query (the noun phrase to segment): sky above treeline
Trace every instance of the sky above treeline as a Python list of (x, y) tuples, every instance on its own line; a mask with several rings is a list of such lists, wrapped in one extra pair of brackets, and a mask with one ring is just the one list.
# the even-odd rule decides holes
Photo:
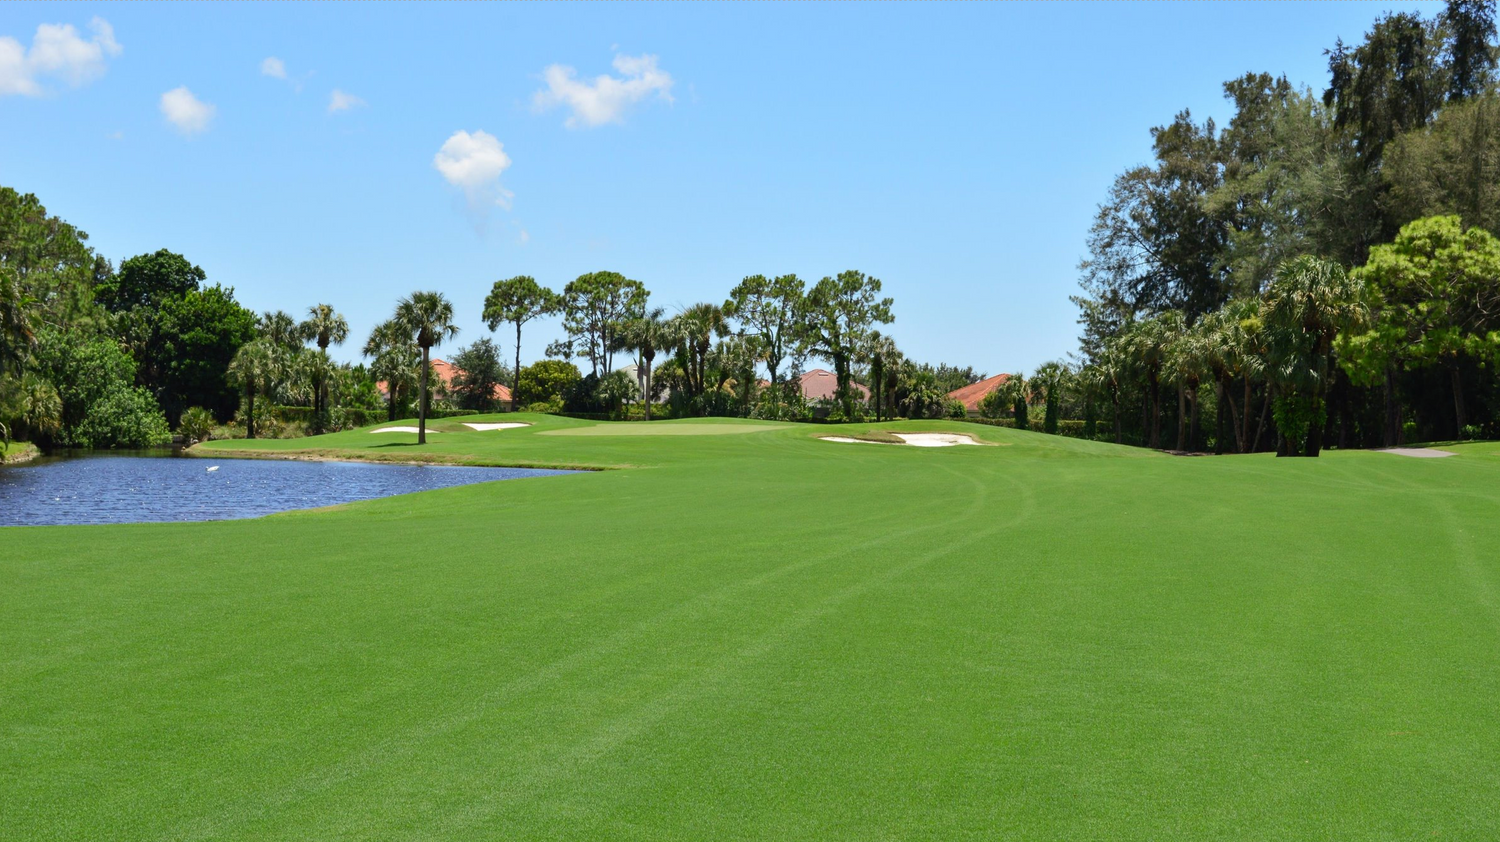
[[(896, 308), (889, 331), (911, 358), (1025, 373), (1076, 348), (1074, 294), (1088, 227), (1115, 174), (1150, 158), (1150, 129), (1182, 110), (1227, 122), (1221, 82), (1249, 71), (1274, 72), (1321, 93), (1327, 79), (1325, 51), (1339, 38), (1356, 42), (1383, 10), (1441, 11), (1439, 3), (839, 4), (221, 4), (201, 5), (0, 3), (0, 184), (38, 195), (51, 211), (87, 231), (93, 246), (112, 260), (164, 248), (184, 254), (251, 309), (293, 312), (327, 301), (349, 319), (352, 340), (334, 355), (352, 362), (369, 331), (411, 290), (440, 289), (455, 303), (463, 344), (489, 334), (479, 315), (492, 281), (524, 273), (557, 290), (583, 272), (610, 269), (642, 281), (668, 313), (701, 300), (719, 302), (743, 275), (796, 273), (808, 281), (856, 268), (881, 279)], [(553, 319), (528, 325), (523, 357), (535, 360), (561, 329)]]

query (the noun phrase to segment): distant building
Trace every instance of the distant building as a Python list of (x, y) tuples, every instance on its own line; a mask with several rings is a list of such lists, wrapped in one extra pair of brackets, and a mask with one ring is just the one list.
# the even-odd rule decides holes
[[(430, 385), (435, 393), (450, 390), (452, 381), (455, 376), (462, 374), (462, 370), (443, 360), (435, 358), (431, 360), (432, 377)], [(510, 389), (502, 384), (497, 384), (493, 393), (493, 398), (501, 410), (513, 410), (513, 399)], [(388, 385), (385, 381), (377, 381), (376, 388), (383, 400), (389, 398)]]
[(979, 415), (980, 404), (984, 398), (1006, 383), (1012, 375), (1002, 373), (952, 391), (947, 396), (963, 403), (968, 414), (973, 415)]
[[(800, 388), (803, 395), (807, 401), (826, 400), (834, 400), (837, 390), (837, 379), (834, 373), (821, 369), (814, 369), (805, 373), (799, 378)], [(851, 383), (852, 388), (859, 394), (861, 400), (868, 400), (871, 392), (863, 385), (856, 383)]]

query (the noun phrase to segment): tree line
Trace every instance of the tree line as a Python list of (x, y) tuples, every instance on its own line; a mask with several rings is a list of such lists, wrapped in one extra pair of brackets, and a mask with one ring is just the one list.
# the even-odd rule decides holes
[[(499, 386), (507, 386), (516, 409), (669, 417), (732, 415), (800, 421), (816, 414), (841, 421), (899, 416), (936, 417), (964, 414), (946, 393), (984, 377), (970, 368), (909, 360), (882, 329), (894, 321), (893, 304), (878, 279), (852, 269), (810, 284), (794, 274), (745, 276), (721, 301), (698, 302), (669, 315), (641, 282), (609, 270), (583, 274), (555, 291), (524, 275), (496, 281), (483, 302), (482, 323), (515, 346), (510, 356), (489, 336), (480, 337), (452, 354), (453, 380), (434, 383), (431, 352), (459, 335), (451, 302), (439, 291), (418, 291), (401, 300), (360, 346), (363, 364), (338, 363), (329, 351), (351, 340), (348, 321), (331, 303), (312, 304), (298, 316), (283, 310), (254, 313), (183, 255), (164, 250), (124, 259), (117, 268), (89, 247), (86, 233), (48, 213), (35, 196), (0, 187), (0, 433), (55, 447), (141, 447), (164, 443), (174, 430), (199, 439), (213, 430), (252, 437), (284, 434), (293, 415), (309, 433), (349, 428), (381, 414), (392, 420), (417, 415), (422, 439), (431, 414), (494, 410)], [(560, 316), (562, 335), (548, 344), (545, 358), (523, 367), (520, 350), (525, 327), (543, 316)], [(820, 406), (805, 399), (797, 379), (810, 358), (825, 360), (835, 374), (836, 394)]]
[(1336, 42), (1327, 52), (1330, 80), (1320, 96), (1265, 73), (1249, 73), (1223, 85), (1234, 114), (1223, 128), (1183, 112), (1152, 130), (1153, 160), (1117, 176), (1089, 231), (1079, 294), (1080, 352), (1068, 374), (1069, 390), (1099, 437), (1156, 447), (1315, 456), (1322, 448), (1391, 446), (1401, 442), (1500, 436), (1500, 246), (1500, 93), (1497, 89), (1494, 4), (1474, 0), (1452, 0), (1432, 18), (1406, 12), (1381, 16), (1359, 43)]

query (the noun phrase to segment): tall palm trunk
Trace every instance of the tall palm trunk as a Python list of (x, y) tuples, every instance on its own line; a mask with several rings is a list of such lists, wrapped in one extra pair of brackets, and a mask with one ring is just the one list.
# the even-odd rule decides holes
[(1463, 430), (1467, 423), (1463, 394), (1461, 374), (1456, 356), (1450, 365), (1451, 383), (1452, 387), (1455, 413), (1455, 439), (1461, 439), (1463, 435)]
[(1240, 453), (1250, 452), (1255, 448), (1256, 440), (1250, 440), (1250, 426), (1253, 413), (1252, 392), (1251, 378), (1247, 375), (1244, 380), (1243, 420), (1242, 433), (1240, 437)]
[(1118, 386), (1112, 392), (1113, 418), (1115, 444), (1123, 444), (1122, 417), (1120, 396)]
[(1229, 413), (1227, 405), (1227, 391), (1222, 378), (1215, 381), (1216, 408), (1215, 431), (1215, 454), (1225, 454), (1226, 446), (1225, 436), (1226, 418)]
[(511, 402), (511, 410), (516, 412), (519, 408), (518, 398), (519, 394), (519, 380), (520, 364), (521, 342), (521, 324), (518, 320), (516, 324), (516, 343), (515, 366), (513, 373), (513, 380), (511, 392), (512, 397)]
[(246, 419), (247, 439), (256, 439), (254, 416), (255, 393), (256, 389), (252, 380), (247, 391), (247, 415)]
[(1181, 451), (1185, 450), (1186, 412), (1186, 401), (1185, 386), (1180, 382), (1177, 387), (1177, 412), (1176, 425), (1177, 429), (1176, 442), (1176, 450)]
[(425, 444), (425, 424), (428, 412), (429, 356), (430, 346), (422, 345), (421, 393), (419, 403), (419, 437), (418, 444)]
[(1262, 410), (1254, 437), (1250, 442), (1248, 450), (1253, 451), (1258, 448), (1264, 432), (1270, 409), (1272, 397), (1268, 389), (1266, 394), (1262, 402)]
[(1384, 393), (1385, 406), (1384, 447), (1395, 447), (1400, 441), (1400, 409), (1396, 394), (1395, 371), (1394, 366), (1388, 366), (1386, 371)]
[(1158, 449), (1160, 445), (1160, 423), (1161, 419), (1160, 400), (1160, 383), (1154, 372), (1149, 375), (1150, 397), (1150, 408), (1151, 412), (1149, 446), (1153, 449)]
[(653, 374), (650, 361), (648, 359), (645, 375), (645, 379), (646, 393), (643, 397), (644, 407), (644, 417), (648, 423), (651, 419), (652, 398), (653, 390), (652, 386)]
[(1191, 449), (1196, 451), (1199, 440), (1199, 391), (1200, 385), (1195, 383), (1190, 394), (1190, 417), (1188, 441)]

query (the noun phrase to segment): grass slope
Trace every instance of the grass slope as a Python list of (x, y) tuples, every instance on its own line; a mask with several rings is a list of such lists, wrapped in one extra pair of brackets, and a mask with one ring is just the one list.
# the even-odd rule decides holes
[(1500, 834), (1500, 602), (1500, 445), (1467, 445), (1442, 461), (1334, 451), (1315, 461), (1249, 457), (1182, 459), (1005, 429), (941, 422), (855, 426), (854, 432), (958, 430), (1006, 447), (905, 448), (819, 442), (833, 428), (716, 420), (659, 423), (661, 432), (537, 416), (532, 429), (434, 434), (424, 451), (400, 434), (341, 433), (320, 440), (216, 443), (217, 448), (348, 450), (496, 464), (630, 465), (630, 469), (463, 487), (252, 521), (0, 530), (0, 839), (579, 839), (932, 839), (1290, 840), (1485, 839)]

